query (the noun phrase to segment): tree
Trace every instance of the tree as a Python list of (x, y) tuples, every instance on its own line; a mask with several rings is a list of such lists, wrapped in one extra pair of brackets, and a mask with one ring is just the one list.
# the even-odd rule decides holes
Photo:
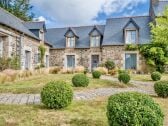
[(150, 24), (151, 28), (152, 37), (151, 44), (142, 46), (140, 49), (140, 51), (144, 56), (147, 60), (147, 64), (156, 68), (156, 70), (160, 72), (164, 72), (164, 67), (167, 63), (168, 65), (168, 7), (166, 7), (164, 11), (162, 16), (156, 18), (155, 22)]
[(13, 14), (17, 17), (25, 21), (31, 21), (33, 19), (34, 15), (34, 14), (30, 12), (32, 8), (33, 7), (29, 4), (29, 0), (0, 0), (0, 7), (1, 7)]

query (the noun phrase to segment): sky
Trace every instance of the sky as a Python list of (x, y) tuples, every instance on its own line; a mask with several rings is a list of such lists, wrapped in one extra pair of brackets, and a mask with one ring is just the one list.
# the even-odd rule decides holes
[(108, 18), (134, 16), (139, 16), (148, 15), (149, 9), (149, 0), (30, 0), (30, 4), (34, 7), (32, 11), (35, 15), (35, 20), (43, 21), (47, 22), (46, 23), (47, 28), (70, 27), (75, 26), (92, 25), (101, 24), (105, 24), (106, 19)]

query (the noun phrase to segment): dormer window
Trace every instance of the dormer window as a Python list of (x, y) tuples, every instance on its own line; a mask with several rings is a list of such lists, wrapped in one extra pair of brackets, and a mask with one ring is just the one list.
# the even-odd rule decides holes
[(74, 48), (75, 46), (75, 37), (67, 37), (67, 47), (70, 48)]
[(126, 30), (125, 38), (126, 44), (136, 44), (137, 42), (137, 30)]
[(100, 45), (100, 38), (102, 37), (98, 36), (92, 36), (90, 37), (91, 41), (90, 39), (91, 45), (91, 47), (99, 47)]

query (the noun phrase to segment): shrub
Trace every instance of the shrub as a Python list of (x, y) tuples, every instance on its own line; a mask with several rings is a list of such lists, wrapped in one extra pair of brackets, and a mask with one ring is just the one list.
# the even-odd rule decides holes
[(156, 82), (154, 85), (155, 92), (156, 92), (159, 97), (164, 97), (162, 98), (168, 97), (168, 81), (158, 81), (160, 82)]
[(154, 102), (154, 100), (148, 96), (146, 95), (135, 92), (128, 92), (126, 93), (122, 93), (111, 96), (108, 101), (107, 110), (107, 115), (108, 121), (110, 126), (163, 126), (164, 115), (163, 114), (158, 104)]
[(111, 60), (109, 60), (105, 62), (105, 65), (108, 70), (111, 70), (115, 68), (115, 63)]
[(4, 84), (5, 83), (7, 79), (7, 75), (6, 74), (0, 73), (0, 84)]
[(98, 67), (94, 70), (97, 71), (101, 72), (102, 75), (104, 75), (108, 74), (108, 70), (104, 67)]
[(93, 71), (92, 74), (93, 78), (99, 79), (101, 76), (101, 72), (97, 71)]
[(56, 82), (49, 82), (43, 89), (41, 93), (41, 99), (42, 103), (43, 103), (49, 108), (54, 109), (58, 109), (66, 107), (70, 104), (73, 98), (73, 94), (72, 87), (64, 82), (58, 81)]
[(50, 74), (59, 74), (57, 73), (61, 70), (60, 69), (59, 67), (54, 67), (56, 68), (51, 68), (49, 71)]
[(119, 69), (118, 72), (118, 74), (127, 73), (129, 72), (126, 70)]
[(87, 87), (89, 83), (89, 80), (87, 76), (83, 74), (79, 74), (75, 75), (72, 79), (72, 82), (75, 87)]
[(152, 80), (155, 81), (159, 81), (161, 78), (161, 73), (157, 72), (153, 72), (151, 75)]
[(125, 84), (129, 83), (130, 79), (131, 79), (129, 74), (127, 73), (121, 73), (120, 75), (119, 73), (118, 79), (119, 81), (124, 83)]

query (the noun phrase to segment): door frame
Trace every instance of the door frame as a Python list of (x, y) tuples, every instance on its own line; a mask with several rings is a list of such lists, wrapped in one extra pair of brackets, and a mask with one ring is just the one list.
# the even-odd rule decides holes
[(89, 70), (91, 73), (92, 69), (92, 56), (94, 55), (98, 55), (99, 57), (99, 65), (101, 62), (101, 54), (99, 53), (93, 53), (89, 55)]

